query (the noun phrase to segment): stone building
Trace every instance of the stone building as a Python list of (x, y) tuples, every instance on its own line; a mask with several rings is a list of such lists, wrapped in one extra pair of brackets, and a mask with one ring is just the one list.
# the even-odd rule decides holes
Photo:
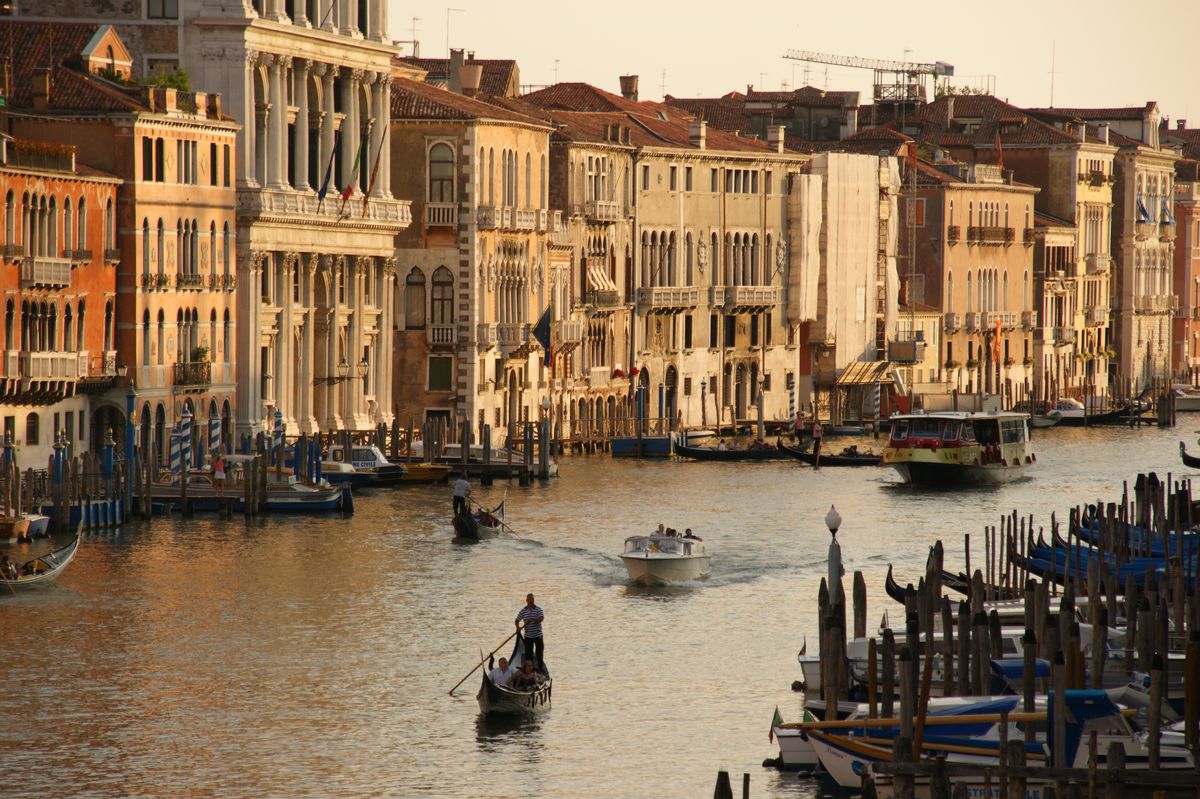
[(404, 299), (397, 303), (395, 343), (397, 361), (393, 379), (399, 416), (404, 422), (440, 418), (458, 424), (468, 420), (477, 436), (485, 424), (493, 428), (493, 442), (521, 432), (521, 423), (539, 419), (551, 397), (543, 351), (530, 331), (552, 301), (560, 330), (569, 313), (568, 279), (569, 249), (555, 244), (565, 242), (561, 216), (548, 210), (550, 124), (541, 117), (515, 111), (474, 96), (480, 71), (474, 70), (463, 95), (409, 79), (395, 79), (391, 94), (391, 132), (394, 186), (401, 195), (413, 198), (417, 223), (400, 235), (395, 252)]
[[(14, 86), (9, 105), (27, 112), (9, 117), (9, 130), (16, 136), (73, 145), (80, 161), (123, 180), (102, 242), (93, 236), (84, 248), (77, 240), (74, 250), (100, 252), (116, 266), (116, 294), (113, 304), (117, 360), (128, 368), (128, 383), (136, 392), (141, 444), (166, 459), (170, 430), (185, 410), (206, 421), (216, 414), (229, 423), (238, 403), (235, 382), (235, 201), (233, 150), (238, 125), (222, 112), (219, 95), (126, 85), (131, 57), (112, 25), (16, 21), (8, 23), (14, 46)], [(126, 385), (103, 396), (109, 418), (126, 417)], [(75, 205), (77, 220), (101, 211)], [(87, 310), (98, 314), (105, 303), (99, 300)]]
[(47, 0), (34, 11), (39, 14), (102, 18), (113, 23), (127, 43), (134, 76), (183, 68), (200, 87), (223, 94), (226, 112), (242, 122), (229, 172), (237, 188), (236, 251), (237, 319), (243, 334), (237, 338), (237, 431), (249, 434), (271, 426), (278, 412), (288, 433), (336, 429), (365, 429), (392, 419), (390, 320), (394, 314), (394, 242), (410, 218), (409, 203), (392, 198), (387, 142), (389, 89), (397, 50), (387, 37), (387, 4), (382, 0), (156, 0), (113, 7), (107, 0)]
[[(120, 257), (113, 239), (118, 178), (77, 162), (74, 146), (11, 137), (0, 134), (0, 186), (4, 203), (4, 222), (0, 237), (0, 287), (4, 317), (2, 357), (0, 363), (0, 414), (3, 426), (2, 442), (14, 444), (18, 468), (45, 468), (56, 444), (64, 444), (72, 455), (99, 448), (110, 422), (93, 397), (113, 386), (124, 367), (116, 351), (116, 265)], [(124, 413), (110, 421), (119, 442), (125, 439)]]
[(1036, 188), (1007, 180), (998, 166), (978, 163), (970, 166), (951, 161), (932, 163), (917, 161), (915, 187), (901, 198), (901, 253), (915, 252), (914, 281), (909, 287), (913, 300), (940, 308), (943, 315), (941, 365), (945, 382), (959, 392), (1001, 395), (1007, 406), (1027, 396), (1034, 364), (1033, 334), (1038, 318), (1033, 281), (1033, 217)]
[[(1175, 243), (1173, 273), (1174, 292), (1179, 301), (1179, 310), (1173, 322), (1171, 358), (1172, 373), (1177, 380), (1200, 386), (1200, 161), (1185, 157), (1176, 163), (1173, 209), (1178, 235)], [(1200, 147), (1189, 142), (1183, 152), (1200, 151)]]

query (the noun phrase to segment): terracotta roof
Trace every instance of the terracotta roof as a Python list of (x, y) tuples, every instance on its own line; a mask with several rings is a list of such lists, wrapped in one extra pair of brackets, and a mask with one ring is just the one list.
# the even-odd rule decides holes
[(897, 131), (886, 128), (866, 128), (845, 139), (832, 141), (813, 141), (788, 138), (787, 147), (796, 151), (812, 153), (823, 152), (841, 152), (877, 155), (884, 150), (892, 156), (906, 154), (906, 145), (912, 141), (911, 137)]
[(1134, 107), (1099, 108), (1063, 107), (1037, 108), (1028, 108), (1028, 112), (1049, 116), (1053, 116), (1063, 119), (1074, 119), (1101, 122), (1108, 120), (1137, 121), (1143, 120), (1145, 111), (1157, 104), (1151, 101), (1144, 106)]
[(1179, 182), (1195, 182), (1200, 180), (1200, 162), (1194, 158), (1185, 158), (1176, 162), (1175, 168), (1176, 174), (1176, 180)]
[[(914, 135), (921, 141), (945, 147), (970, 147), (983, 148), (994, 147), (998, 135), (1002, 147), (1050, 146), (1075, 142), (1077, 137), (991, 95), (961, 95), (952, 97), (942, 97), (907, 114), (903, 121), (894, 118), (886, 122), (887, 126), (907, 133), (912, 126), (918, 128)], [(1093, 128), (1088, 126), (1087, 142), (1101, 143)], [(950, 119), (950, 100), (953, 100), (953, 119)]]
[[(505, 96), (511, 86), (519, 88), (519, 68), (517, 62), (511, 59), (473, 59), (470, 63), (483, 66), (479, 91), (483, 95)], [(403, 63), (416, 67), (428, 73), (430, 79), (434, 82), (440, 81), (445, 82), (449, 80), (450, 58), (423, 58), (405, 57), (398, 60)]]
[(8, 103), (15, 108), (29, 108), (33, 106), (33, 86), (35, 75), (44, 69), (50, 69), (50, 92), (49, 105), (50, 109), (97, 112), (149, 111), (140, 98), (140, 91), (126, 88), (88, 73), (79, 57), (103, 23), (73, 23), (6, 20), (4, 26), (13, 65), (13, 90)]
[(1035, 209), (1034, 214), (1034, 221), (1035, 227), (1054, 227), (1073, 228), (1076, 226), (1072, 222)]
[(744, 112), (744, 96), (734, 99), (727, 96), (719, 98), (697, 98), (693, 99), (677, 98), (668, 95), (665, 99), (666, 103), (695, 117), (707, 121), (711, 127), (729, 131), (748, 130), (751, 124), (751, 117)]
[(522, 96), (525, 101), (547, 110), (588, 111), (624, 111), (633, 113), (655, 115), (660, 113), (666, 116), (689, 119), (691, 115), (668, 104), (649, 101), (633, 101), (583, 82), (561, 82)]
[(425, 83), (396, 77), (392, 82), (391, 101), (391, 116), (393, 120), (466, 120), (489, 119), (537, 125), (546, 125), (545, 119), (513, 111), (499, 104), (501, 98), (481, 97), (472, 98)]

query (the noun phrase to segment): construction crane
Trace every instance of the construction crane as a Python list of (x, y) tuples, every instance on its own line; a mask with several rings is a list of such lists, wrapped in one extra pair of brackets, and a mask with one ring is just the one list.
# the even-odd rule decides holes
[(922, 63), (893, 61), (827, 54), (800, 50), (787, 50), (783, 58), (821, 64), (867, 69), (874, 71), (873, 94), (875, 104), (896, 104), (921, 103), (927, 100), (925, 81), (928, 76), (954, 76), (954, 67), (946, 62)]

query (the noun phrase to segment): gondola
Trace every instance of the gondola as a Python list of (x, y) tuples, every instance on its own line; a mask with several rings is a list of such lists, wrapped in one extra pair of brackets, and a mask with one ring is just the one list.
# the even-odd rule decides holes
[(880, 466), (881, 456), (877, 454), (867, 453), (850, 455), (846, 454), (822, 453), (819, 457), (811, 453), (785, 445), (781, 441), (777, 441), (777, 448), (789, 456), (811, 465), (838, 467)]
[(723, 450), (707, 447), (692, 447), (676, 442), (674, 449), (676, 455), (691, 459), (709, 461), (770, 461), (787, 460), (788, 454), (769, 446), (761, 446), (744, 449), (727, 449)]
[[(521, 691), (494, 683), (489, 676), (493, 663), (489, 658), (488, 667), (483, 673), (481, 687), (476, 697), (482, 714), (528, 714), (540, 712), (550, 707), (552, 691), (552, 680), (547, 673), (544, 681), (534, 691)], [(524, 637), (519, 633), (509, 663), (515, 669), (519, 669), (524, 659)]]
[(457, 537), (465, 539), (478, 539), (495, 537), (503, 533), (503, 523), (500, 519), (503, 514), (503, 500), (497, 507), (489, 511), (481, 506), (476, 511), (472, 512), (468, 509), (455, 515), (453, 524)]
[(16, 576), (0, 575), (0, 580), (12, 587), (20, 588), (46, 584), (56, 579), (75, 556), (80, 540), (76, 535), (69, 544), (53, 552), (29, 560), (21, 564), (14, 564), (16, 568)]
[(1200, 457), (1190, 455), (1187, 451), (1184, 442), (1180, 441), (1180, 452), (1183, 463), (1190, 468), (1196, 468), (1200, 469)]
[(889, 563), (888, 569), (885, 581), (885, 590), (889, 597), (902, 604), (906, 602), (906, 588), (899, 585), (894, 578), (892, 565)]

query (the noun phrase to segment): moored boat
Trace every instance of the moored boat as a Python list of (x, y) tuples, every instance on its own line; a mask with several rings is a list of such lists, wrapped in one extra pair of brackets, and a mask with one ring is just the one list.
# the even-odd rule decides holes
[(47, 537), (50, 517), (46, 515), (37, 513), (27, 513), (23, 517), (30, 523), (25, 535), (29, 539)]
[(402, 480), (405, 483), (432, 483), (447, 482), (451, 471), (450, 465), (436, 464), (425, 462), (423, 463), (406, 463), (402, 464), (405, 470)]
[(1024, 476), (1029, 466), (1036, 462), (1027, 427), (1028, 414), (1014, 412), (938, 412), (895, 415), (891, 418), (892, 432), (881, 463), (892, 466), (909, 484), (928, 486), (948, 486), (964, 484), (989, 485), (1005, 483)]
[(1045, 414), (1038, 414), (1031, 417), (1029, 423), (1031, 428), (1038, 429), (1047, 429), (1055, 426), (1062, 420), (1062, 416), (1060, 412), (1055, 410)]
[(814, 466), (849, 467), (880, 466), (882, 456), (874, 453), (860, 453), (850, 448), (845, 449), (840, 453), (821, 453), (819, 457), (813, 453), (785, 445), (781, 441), (777, 441), (777, 448), (791, 457)]
[(712, 561), (707, 553), (702, 539), (690, 536), (671, 536), (656, 534), (630, 537), (625, 540), (625, 547), (620, 557), (626, 566), (631, 582), (653, 585), (689, 581), (709, 576)]
[[(482, 683), (476, 699), (482, 714), (532, 714), (548, 709), (551, 703), (552, 693), (552, 678), (546, 673), (536, 689), (523, 691), (512, 687), (497, 684), (490, 677), (491, 663), (483, 672)], [(518, 634), (512, 655), (509, 659), (510, 666), (515, 670), (523, 666), (525, 653), (523, 636)]]
[(1181, 441), (1179, 445), (1180, 449), (1181, 459), (1185, 465), (1191, 468), (1200, 468), (1200, 457), (1191, 455), (1187, 452), (1186, 445)]
[(69, 544), (52, 552), (29, 560), (21, 564), (13, 564), (15, 568), (15, 576), (8, 574), (0, 574), (0, 581), (17, 588), (31, 587), (51, 582), (57, 578), (75, 556), (80, 542), (79, 536), (75, 536)]
[(787, 460), (790, 456), (777, 448), (761, 442), (756, 442), (745, 448), (735, 448), (707, 447), (695, 447), (680, 443), (675, 444), (675, 454), (681, 457), (698, 460), (713, 461), (768, 461)]
[(1043, 418), (1053, 417), (1057, 419), (1056, 424), (1064, 427), (1073, 426), (1086, 426), (1116, 424), (1124, 423), (1133, 415), (1140, 413), (1144, 409), (1140, 402), (1133, 408), (1120, 408), (1098, 411), (1093, 407), (1086, 407), (1081, 401), (1065, 396), (1057, 401), (1053, 410), (1043, 416)]
[(370, 444), (366, 445), (359, 444), (350, 446), (350, 459), (342, 458), (342, 449), (340, 445), (331, 446), (329, 450), (330, 459), (322, 463), (322, 471), (326, 468), (329, 462), (347, 462), (351, 464), (355, 472), (368, 474), (373, 476), (372, 486), (389, 486), (398, 484), (403, 481), (406, 469), (403, 465), (391, 463), (378, 447)]
[(0, 516), (0, 541), (5, 541), (10, 543), (27, 539), (30, 522), (25, 516), (18, 517), (14, 516)]

